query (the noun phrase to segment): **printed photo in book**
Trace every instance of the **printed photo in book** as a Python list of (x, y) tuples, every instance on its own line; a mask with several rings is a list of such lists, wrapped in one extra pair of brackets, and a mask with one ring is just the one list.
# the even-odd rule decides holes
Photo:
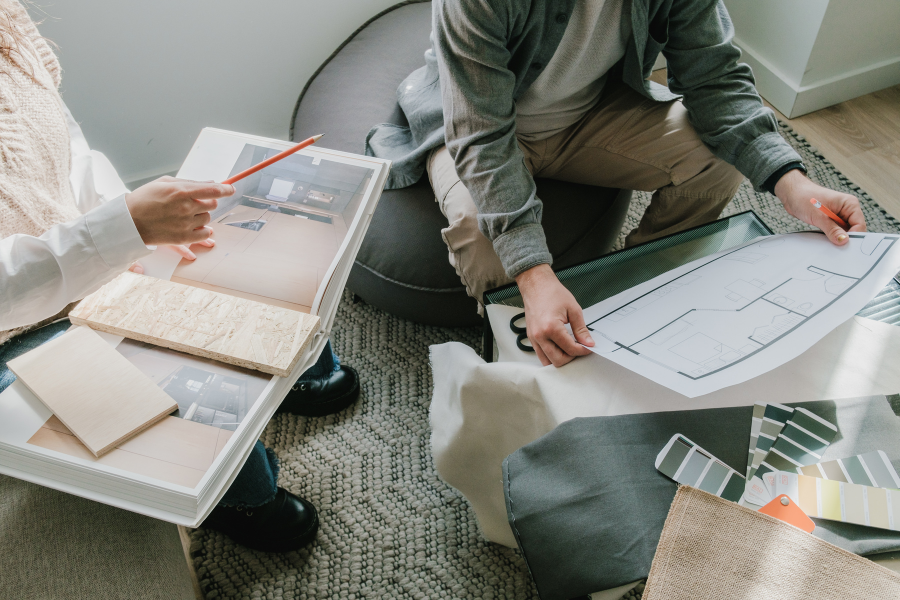
[(86, 460), (191, 488), (197, 485), (249, 411), (262, 397), (272, 376), (136, 341), (125, 339), (118, 344), (117, 350), (177, 402), (178, 410), (141, 434), (123, 443), (97, 459), (54, 415), (28, 440), (30, 444)]
[[(182, 260), (175, 270), (172, 281), (309, 313), (317, 291), (337, 255), (375, 174), (374, 169), (329, 159), (320, 155), (294, 154), (236, 183), (236, 194), (220, 200), (211, 220), (216, 244), (214, 248), (192, 247), (198, 258), (194, 261)], [(246, 143), (228, 175), (234, 175), (278, 153), (280, 149)]]

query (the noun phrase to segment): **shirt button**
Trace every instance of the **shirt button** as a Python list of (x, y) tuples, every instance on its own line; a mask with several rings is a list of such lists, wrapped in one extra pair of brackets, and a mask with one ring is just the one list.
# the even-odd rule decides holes
[(568, 21), (568, 16), (564, 13), (558, 13), (555, 19), (558, 24), (564, 24)]
[(532, 63), (531, 67), (536, 70), (539, 70), (543, 68), (543, 64), (539, 62), (536, 62)]

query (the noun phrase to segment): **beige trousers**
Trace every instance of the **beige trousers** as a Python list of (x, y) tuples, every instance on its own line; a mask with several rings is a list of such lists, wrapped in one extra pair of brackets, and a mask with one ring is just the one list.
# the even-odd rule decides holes
[[(533, 176), (606, 187), (653, 192), (651, 202), (637, 228), (628, 235), (625, 245), (634, 245), (715, 220), (734, 195), (744, 178), (733, 166), (715, 157), (701, 141), (688, 120), (686, 110), (680, 101), (660, 103), (645, 98), (622, 83), (606, 92), (598, 105), (573, 126), (547, 139), (536, 142), (518, 141)], [(471, 196), (457, 175), (453, 159), (443, 145), (431, 153), (427, 162), (428, 175), (441, 210), (449, 222), (441, 232), (449, 251), (449, 259), (470, 295), (478, 300), (480, 313), (482, 296), (485, 291), (510, 282), (491, 243), (478, 229), (476, 208)]]

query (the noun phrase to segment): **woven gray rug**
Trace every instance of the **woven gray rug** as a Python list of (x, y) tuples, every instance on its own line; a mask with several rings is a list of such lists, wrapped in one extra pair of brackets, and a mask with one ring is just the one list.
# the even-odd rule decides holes
[[(271, 420), (262, 439), (281, 459), (280, 485), (313, 502), (320, 510), (321, 528), (315, 543), (300, 552), (281, 555), (259, 553), (237, 546), (223, 535), (198, 529), (192, 533), (191, 554), (206, 598), (245, 598), (273, 600), (338, 598), (343, 599), (452, 598), (493, 600), (538, 598), (524, 562), (517, 551), (486, 543), (478, 532), (475, 516), (464, 497), (437, 478), (430, 451), (428, 417), (432, 386), (427, 347), (453, 340), (463, 342), (480, 351), (480, 328), (452, 329), (428, 327), (401, 320), (362, 303), (353, 304), (351, 294), (345, 293), (336, 321), (332, 342), (343, 361), (360, 371), (362, 391), (359, 403), (336, 416), (312, 419), (283, 415)], [(788, 127), (783, 125), (783, 135), (801, 154), (814, 181), (860, 197), (870, 231), (900, 232), (900, 225)], [(776, 197), (755, 193), (745, 180), (725, 215), (752, 209), (777, 233), (806, 228), (803, 224), (787, 214)], [(637, 224), (650, 196), (637, 193), (618, 244)], [(627, 598), (640, 598), (640, 592), (632, 591)]]

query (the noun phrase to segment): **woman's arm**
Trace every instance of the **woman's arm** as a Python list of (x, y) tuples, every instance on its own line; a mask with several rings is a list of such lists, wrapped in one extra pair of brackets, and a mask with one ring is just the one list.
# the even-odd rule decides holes
[(0, 240), (0, 331), (41, 321), (61, 311), (66, 305), (87, 295), (126, 269), (134, 261), (150, 252), (139, 235), (122, 196), (96, 208), (76, 220), (55, 226), (39, 237), (17, 234)]
[(116, 199), (102, 204), (75, 220), (55, 226), (39, 237), (17, 234), (0, 240), (0, 331), (37, 322), (58, 313), (68, 304), (84, 297), (126, 269), (134, 261), (150, 252), (146, 245), (189, 244), (208, 239), (212, 231), (207, 225), (218, 198), (232, 195), (235, 189), (231, 185), (185, 181), (164, 177)]

